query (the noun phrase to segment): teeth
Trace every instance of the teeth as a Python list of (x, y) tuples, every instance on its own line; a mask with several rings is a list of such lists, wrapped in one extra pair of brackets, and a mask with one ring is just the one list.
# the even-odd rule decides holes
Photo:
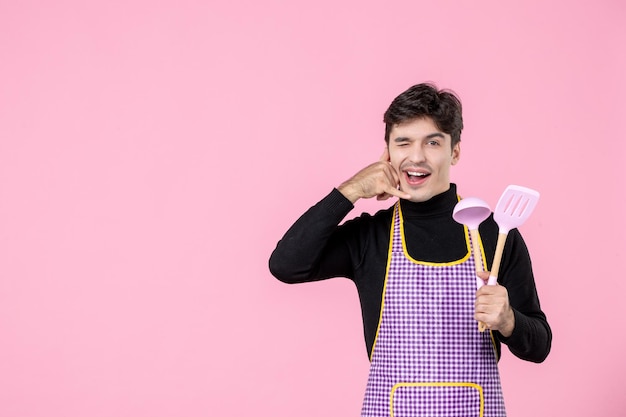
[(416, 172), (408, 172), (406, 173), (410, 176), (424, 177), (428, 175), (426, 173)]

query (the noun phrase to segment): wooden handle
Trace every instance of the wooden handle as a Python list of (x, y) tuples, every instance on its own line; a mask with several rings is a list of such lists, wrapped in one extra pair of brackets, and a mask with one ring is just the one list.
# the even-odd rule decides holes
[(493, 277), (497, 278), (498, 276), (503, 251), (507, 236), (507, 233), (499, 233), (498, 237), (495, 254), (494, 253), (494, 258), (490, 274)]
[[(476, 273), (484, 271), (483, 266), (482, 254), (481, 254), (479, 241), (480, 237), (478, 229), (470, 229), (471, 241), (474, 259)], [(484, 332), (486, 325), (482, 322), (478, 322), (478, 328), (480, 332)]]
[[(504, 247), (506, 241), (507, 233), (499, 233), (498, 238), (492, 266), (490, 273), (490, 277), (493, 277), (497, 279), (502, 256)], [(486, 329), (486, 324), (482, 322), (478, 322), (478, 327), (480, 332), (484, 332)]]
[(471, 229), (470, 232), (474, 259), (476, 272), (480, 272), (484, 271), (483, 266), (483, 262), (479, 242), (480, 242), (479, 231), (476, 229)]

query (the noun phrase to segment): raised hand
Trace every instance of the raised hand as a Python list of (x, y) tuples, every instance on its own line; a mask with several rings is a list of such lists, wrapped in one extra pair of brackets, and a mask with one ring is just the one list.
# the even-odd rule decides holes
[(377, 197), (378, 200), (385, 200), (394, 196), (399, 198), (410, 199), (410, 195), (398, 189), (399, 183), (399, 177), (397, 173), (390, 163), (388, 148), (386, 148), (378, 161), (364, 168), (351, 178), (340, 185), (338, 189), (341, 193), (353, 203), (362, 198), (368, 198)]

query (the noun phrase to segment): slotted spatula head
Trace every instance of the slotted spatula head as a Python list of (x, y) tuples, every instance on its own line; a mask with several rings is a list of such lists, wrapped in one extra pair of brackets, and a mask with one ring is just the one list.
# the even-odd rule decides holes
[(494, 213), (494, 218), (499, 228), (499, 233), (508, 233), (511, 229), (516, 228), (523, 224), (528, 218), (534, 209), (539, 199), (540, 194), (536, 190), (516, 185), (509, 185), (502, 194), (496, 206)]

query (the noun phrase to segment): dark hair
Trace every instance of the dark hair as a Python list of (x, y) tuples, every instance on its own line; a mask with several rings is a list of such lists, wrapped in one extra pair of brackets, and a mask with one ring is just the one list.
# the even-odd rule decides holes
[(429, 117), (441, 131), (450, 135), (452, 148), (460, 141), (460, 136), (463, 126), (461, 102), (454, 92), (447, 90), (438, 90), (434, 84), (422, 83), (409, 88), (394, 99), (385, 113), (383, 120), (386, 124), (385, 133), (385, 140), (388, 145), (391, 131), (394, 125), (414, 119)]

